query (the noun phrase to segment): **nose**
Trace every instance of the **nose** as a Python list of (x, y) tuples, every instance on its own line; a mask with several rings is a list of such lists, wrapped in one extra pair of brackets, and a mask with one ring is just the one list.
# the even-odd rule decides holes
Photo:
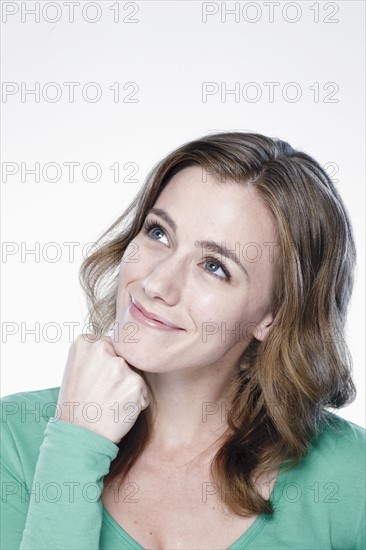
[(142, 280), (142, 287), (149, 299), (160, 299), (170, 305), (174, 305), (179, 301), (185, 279), (183, 259), (179, 260), (173, 253), (170, 257), (160, 261), (150, 268), (148, 275)]

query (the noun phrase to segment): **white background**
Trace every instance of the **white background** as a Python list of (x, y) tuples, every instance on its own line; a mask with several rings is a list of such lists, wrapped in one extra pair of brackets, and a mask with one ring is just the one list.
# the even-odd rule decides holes
[[(75, 2), (74, 23), (65, 2), (40, 2), (40, 22), (28, 10), (35, 10), (36, 2), (2, 2), (2, 83), (16, 92), (2, 97), (2, 165), (12, 162), (19, 171), (2, 182), (2, 352), (1, 395), (59, 386), (71, 341), (68, 324), (76, 322), (75, 335), (83, 331), (86, 309), (78, 275), (84, 245), (94, 241), (128, 205), (154, 164), (179, 144), (213, 131), (245, 130), (279, 137), (310, 154), (331, 171), (352, 219), (358, 252), (356, 282), (348, 321), (348, 341), (354, 362), (354, 376), (358, 392), (356, 401), (337, 414), (365, 427), (364, 288), (364, 80), (364, 2), (226, 2), (226, 9), (240, 8), (236, 15), (225, 14), (220, 2), (106, 2)], [(37, 184), (33, 174), (21, 174), (21, 162), (29, 170), (38, 161), (41, 169), (49, 162), (59, 163), (63, 175), (57, 183), (46, 181), (56, 174), (50, 170)], [(99, 165), (103, 174), (98, 182), (86, 181), (96, 175), (91, 168), (84, 179), (81, 168), (90, 161)], [(24, 90), (40, 85), (40, 102), (31, 93), (21, 97), (22, 81)], [(78, 162), (74, 182), (70, 182), (66, 162)], [(63, 82), (77, 82), (74, 102), (69, 102), (69, 90)], [(84, 86), (95, 81), (102, 93), (100, 100), (93, 103), (95, 89)], [(202, 98), (203, 82), (210, 82), (215, 94)], [(52, 102), (56, 88), (47, 88), (47, 83), (56, 82), (62, 94), (58, 101)], [(120, 163), (120, 182), (114, 182), (111, 166)], [(128, 82), (134, 82), (136, 102), (126, 102), (133, 86), (122, 88)], [(39, 322), (39, 342), (24, 330), (32, 328)], [(115, 103), (111, 85), (120, 84), (120, 100)], [(129, 182), (127, 176), (133, 171), (125, 163), (136, 163), (138, 171)], [(239, 86), (239, 97), (219, 93)], [(49, 322), (60, 326), (58, 338), (55, 329), (44, 330)], [(76, 243), (74, 259), (65, 242)], [(268, 82), (278, 83), (271, 98)], [(58, 251), (47, 243), (57, 243), (60, 259), (52, 261)], [(38, 246), (40, 255), (23, 254)], [(114, 21), (119, 3), (119, 20)], [(7, 334), (12, 326), (15, 334)]]

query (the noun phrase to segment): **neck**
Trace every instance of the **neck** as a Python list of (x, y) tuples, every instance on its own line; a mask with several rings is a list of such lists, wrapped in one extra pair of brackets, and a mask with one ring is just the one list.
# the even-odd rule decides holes
[(197, 369), (182, 369), (178, 371), (163, 373), (145, 373), (155, 397), (155, 404), (153, 404), (153, 427), (149, 447), (168, 457), (183, 452), (189, 453), (202, 451), (219, 440), (228, 427), (227, 420), (227, 414), (231, 407), (231, 403), (228, 390), (237, 374), (237, 368), (217, 364), (213, 366), (209, 366)]

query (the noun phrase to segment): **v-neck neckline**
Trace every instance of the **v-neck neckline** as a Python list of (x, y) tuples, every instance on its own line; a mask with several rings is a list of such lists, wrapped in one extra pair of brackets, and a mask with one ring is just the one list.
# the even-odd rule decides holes
[[(236, 550), (244, 548), (252, 541), (263, 528), (268, 521), (272, 516), (262, 513), (255, 520), (243, 534), (226, 548), (226, 550)], [(137, 541), (116, 521), (102, 503), (103, 515), (107, 523), (112, 529), (119, 536), (131, 545), (135, 550), (145, 550), (145, 548)], [(284, 466), (287, 462), (281, 464), (279, 471), (271, 492), (269, 499), (275, 510), (275, 508), (279, 500), (282, 493), (280, 485), (286, 481), (290, 472), (289, 470), (283, 470)]]

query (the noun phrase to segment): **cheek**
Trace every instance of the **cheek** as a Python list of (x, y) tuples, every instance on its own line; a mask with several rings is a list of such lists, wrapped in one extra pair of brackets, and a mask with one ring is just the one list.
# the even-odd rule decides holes
[(196, 296), (192, 301), (191, 315), (197, 325), (197, 330), (204, 335), (210, 331), (214, 334), (218, 335), (222, 332), (233, 330), (236, 328), (236, 323), (242, 325), (244, 321), (245, 304), (238, 305), (238, 300), (229, 300), (227, 296), (220, 298), (216, 294), (213, 296), (202, 295), (198, 300)]
[[(258, 309), (256, 303), (248, 299), (243, 299), (243, 297), (234, 296), (229, 300), (228, 298), (221, 300), (204, 300), (205, 307), (200, 307), (199, 309), (195, 306), (192, 313), (199, 324), (197, 328), (200, 333), (203, 342), (209, 342), (218, 348), (228, 348), (241, 342), (246, 342), (252, 340), (253, 331), (259, 321), (258, 316)], [(202, 301), (199, 305), (202, 306)]]
[(206, 285), (201, 287), (196, 284), (191, 284), (189, 295), (187, 295), (190, 306), (190, 313), (193, 319), (195, 319), (201, 325), (206, 322), (212, 322), (219, 323), (232, 316), (232, 306), (234, 304), (229, 294)]
[(119, 273), (119, 277), (120, 281), (126, 281), (137, 278), (145, 272), (147, 267), (142, 260), (142, 256), (140, 252), (140, 247), (138, 242), (134, 241), (129, 244), (124, 253), (120, 263)]
[(130, 286), (139, 276), (137, 272), (138, 266), (140, 264), (121, 261), (118, 275), (117, 292), (116, 302), (117, 314), (118, 314), (121, 307), (124, 308), (127, 303), (127, 294), (128, 296)]
[(136, 264), (140, 262), (140, 246), (137, 240), (131, 241), (127, 247), (123, 255), (121, 262), (121, 264)]

